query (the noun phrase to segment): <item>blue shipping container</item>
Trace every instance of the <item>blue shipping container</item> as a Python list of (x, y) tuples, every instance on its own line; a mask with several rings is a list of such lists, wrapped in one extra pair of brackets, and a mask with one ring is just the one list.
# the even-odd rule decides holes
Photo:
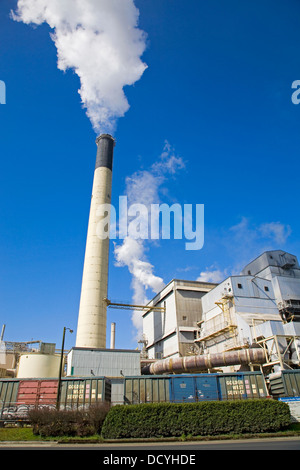
[(125, 377), (124, 382), (124, 403), (128, 404), (141, 403), (164, 402), (180, 403), (184, 402), (188, 403), (200, 401), (232, 400), (236, 399), (264, 398), (268, 395), (263, 374), (260, 372), (249, 372), (236, 373), (186, 374), (151, 376)]
[(204, 374), (199, 376), (195, 376), (196, 386), (196, 395), (197, 401), (208, 401), (219, 400), (219, 395), (217, 377), (216, 375), (210, 375), (212, 374), (205, 375)]
[(219, 398), (217, 378), (215, 375), (209, 374), (201, 374), (197, 376), (189, 375), (188, 376), (182, 375), (170, 377), (170, 388), (171, 392), (170, 401), (173, 402), (186, 402), (205, 401), (218, 400)]
[(180, 376), (178, 377), (170, 378), (170, 401), (175, 403), (178, 402), (194, 402), (196, 394), (195, 389), (195, 382), (193, 377), (189, 376), (190, 377), (184, 376)]

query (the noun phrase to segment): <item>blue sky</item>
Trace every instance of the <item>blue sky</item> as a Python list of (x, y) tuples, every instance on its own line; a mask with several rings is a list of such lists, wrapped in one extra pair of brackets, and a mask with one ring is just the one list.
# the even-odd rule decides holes
[[(292, 103), (292, 82), (300, 78), (300, 4), (295, 0), (284, 2), (277, 0), (211, 0), (207, 2), (200, 0), (135, 0), (140, 13), (138, 28), (147, 34), (146, 47), (141, 59), (148, 66), (140, 79), (124, 89), (130, 108), (117, 122), (114, 134), (116, 141), (113, 178), (113, 203), (126, 192), (126, 178), (138, 172), (150, 171), (153, 164), (158, 161), (167, 141), (175, 156), (185, 161), (185, 167), (166, 177), (160, 188), (161, 201), (205, 205), (205, 244), (200, 251), (186, 251), (182, 240), (164, 240), (159, 243), (145, 243), (145, 259), (153, 265), (153, 273), (167, 283), (174, 278), (195, 280), (204, 272), (218, 273), (222, 277), (236, 272), (266, 249), (284, 249), (299, 257), (299, 175), (300, 107)], [(0, 0), (0, 79), (6, 83), (6, 105), (0, 105), (0, 149), (1, 161), (0, 184), (0, 326), (6, 324), (5, 341), (40, 340), (60, 344), (64, 325), (76, 330), (91, 190), (96, 153), (96, 134), (82, 106), (79, 94), (79, 78), (73, 70), (60, 71), (57, 66), (57, 50), (49, 35), (52, 29), (46, 24), (34, 27), (13, 20), (8, 13), (18, 5), (15, 0)], [(109, 273), (109, 298), (130, 301), (133, 295), (132, 278), (127, 267), (116, 267), (112, 244)], [(135, 332), (131, 319), (132, 312), (108, 309), (108, 323), (116, 321), (116, 348), (136, 348)], [(66, 346), (71, 347), (76, 343), (74, 334), (66, 337)], [(149, 299), (155, 294), (148, 290)]]

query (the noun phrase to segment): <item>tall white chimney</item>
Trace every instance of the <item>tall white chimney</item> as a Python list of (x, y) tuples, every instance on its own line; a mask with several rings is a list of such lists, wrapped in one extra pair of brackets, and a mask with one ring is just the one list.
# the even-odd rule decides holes
[(113, 137), (107, 134), (102, 134), (96, 139), (97, 147), (98, 145), (90, 211), (84, 265), (78, 321), (76, 343), (76, 347), (99, 348), (106, 348), (106, 316), (107, 304), (103, 299), (107, 297), (108, 281), (109, 245), (109, 238), (103, 239), (97, 236), (97, 225), (99, 221), (99, 214), (97, 217), (97, 210), (99, 205), (111, 203), (112, 170), (113, 160), (113, 154), (115, 143)]

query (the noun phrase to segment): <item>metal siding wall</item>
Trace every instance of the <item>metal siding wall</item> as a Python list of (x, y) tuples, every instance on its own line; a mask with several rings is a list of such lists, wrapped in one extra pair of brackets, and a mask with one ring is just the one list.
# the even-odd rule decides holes
[(161, 402), (170, 402), (169, 377), (163, 377), (161, 376), (148, 378), (150, 377), (141, 376), (143, 377), (126, 377), (124, 380), (124, 404), (152, 403)]
[(93, 374), (98, 377), (120, 377), (121, 375), (120, 370), (126, 376), (140, 375), (140, 353), (135, 351), (111, 350), (92, 350), (74, 349), (71, 357), (72, 362), (73, 374), (74, 377), (89, 377)]
[(41, 404), (56, 404), (58, 386), (58, 382), (59, 381), (56, 380), (52, 381), (41, 381), (40, 383), (39, 392), (38, 403)]
[(202, 375), (204, 376), (195, 377), (196, 385), (196, 397), (197, 401), (212, 401), (219, 400), (218, 386), (217, 381), (217, 377), (213, 375)]
[(37, 404), (38, 400), (38, 395), (39, 381), (37, 380), (35, 381), (21, 381), (19, 385), (19, 387), (17, 399), (17, 403), (20, 404), (30, 404), (34, 405)]
[(110, 401), (111, 393), (111, 387), (109, 381), (102, 377), (94, 377), (86, 378), (74, 378), (70, 379), (66, 378), (62, 379), (61, 397), (60, 404), (62, 408), (80, 408), (107, 401)]
[(264, 398), (268, 395), (267, 391), (262, 374), (253, 372), (255, 373), (247, 373), (225, 374), (218, 374), (218, 380), (220, 399), (223, 400), (246, 399), (251, 398)]
[(52, 405), (56, 403), (57, 392), (58, 380), (23, 380), (19, 382), (18, 393), (16, 399), (16, 405), (24, 404), (29, 405)]
[(113, 405), (120, 404), (124, 404), (124, 379), (115, 378), (111, 378), (113, 379), (110, 379), (111, 383), (111, 404)]
[(175, 403), (186, 402), (192, 402), (196, 401), (195, 381), (193, 376), (187, 377), (183, 376), (181, 377), (177, 377), (171, 378), (171, 390), (172, 394), (171, 397), (171, 401)]
[(291, 397), (299, 396), (300, 394), (300, 370), (296, 371), (282, 371), (282, 375), (283, 381), (285, 388), (286, 396)]
[(16, 402), (18, 393), (19, 385), (19, 381), (7, 381), (5, 380), (0, 382), (0, 402), (1, 400), (3, 406), (9, 406), (12, 402), (13, 404)]
[(298, 369), (296, 370), (290, 370), (292, 371), (283, 370), (279, 373), (270, 376), (270, 393), (275, 397), (295, 397), (300, 396), (300, 370)]
[[(201, 299), (205, 293), (203, 292), (188, 290), (180, 290), (179, 286), (176, 291), (177, 320), (177, 324), (180, 326), (193, 326), (197, 329), (197, 322), (202, 320), (202, 306)], [(186, 319), (182, 318), (186, 316)]]

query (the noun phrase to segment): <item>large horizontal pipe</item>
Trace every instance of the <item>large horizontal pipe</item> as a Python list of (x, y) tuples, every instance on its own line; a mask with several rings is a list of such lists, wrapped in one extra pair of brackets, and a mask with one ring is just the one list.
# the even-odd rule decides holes
[(142, 374), (147, 375), (158, 375), (166, 373), (193, 373), (211, 369), (218, 367), (237, 365), (262, 364), (267, 361), (264, 349), (260, 348), (250, 348), (241, 350), (231, 351), (213, 354), (190, 356), (171, 358), (163, 359), (142, 368)]

